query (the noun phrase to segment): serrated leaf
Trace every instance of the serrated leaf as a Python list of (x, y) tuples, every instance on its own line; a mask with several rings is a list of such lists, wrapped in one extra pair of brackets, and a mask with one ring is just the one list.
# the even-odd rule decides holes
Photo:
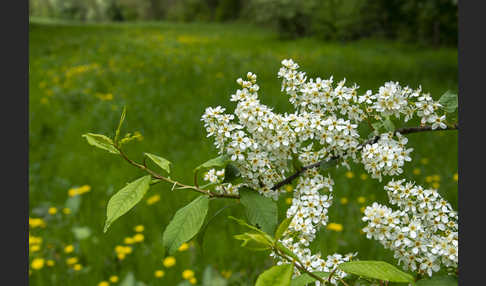
[(199, 166), (194, 169), (194, 171), (198, 171), (198, 170), (211, 168), (218, 167), (224, 167), (226, 163), (227, 163), (229, 159), (227, 155), (222, 155), (215, 158), (209, 160)]
[(275, 240), (271, 236), (259, 229), (253, 226), (248, 224), (244, 221), (240, 219), (236, 218), (232, 216), (228, 216), (228, 218), (233, 220), (237, 222), (237, 223), (250, 229), (256, 232), (257, 233), (261, 234), (272, 244), (276, 243), (275, 242)]
[(275, 240), (279, 240), (283, 234), (288, 228), (293, 218), (293, 216), (289, 218), (285, 218), (280, 224), (277, 228), (276, 232), (275, 233)]
[(144, 153), (144, 155), (148, 157), (150, 159), (162, 169), (166, 171), (166, 172), (170, 174), (170, 166), (171, 162), (164, 158), (150, 153)]
[(443, 109), (448, 113), (452, 113), (457, 109), (458, 105), (458, 95), (453, 93), (449, 91), (447, 91), (440, 97), (439, 102), (442, 106)]
[(352, 261), (339, 264), (338, 268), (347, 273), (354, 274), (359, 276), (393, 282), (405, 282), (412, 283), (415, 281), (413, 276), (398, 269), (394, 266), (388, 263), (381, 261)]
[(292, 274), (293, 274), (293, 264), (281, 264), (283, 265), (274, 266), (264, 272), (260, 274), (256, 282), (255, 286), (290, 286)]
[(241, 234), (237, 235), (234, 235), (234, 238), (238, 240), (242, 240), (243, 241), (241, 245), (243, 247), (245, 247), (251, 250), (260, 251), (269, 250), (272, 246), (271, 242), (266, 239), (265, 236), (260, 233), (254, 232), (250, 232)]
[(150, 175), (146, 175), (128, 184), (114, 195), (110, 199), (107, 206), (107, 218), (105, 223), (104, 232), (106, 232), (110, 226), (114, 221), (134, 207), (143, 197), (149, 188), (150, 187), (151, 177)]
[(395, 126), (394, 124), (389, 117), (385, 117), (387, 118), (383, 121), (383, 127), (389, 132), (393, 132), (395, 130)]
[(239, 189), (240, 198), (240, 202), (245, 206), (246, 212), (247, 217), (250, 223), (261, 228), (265, 233), (273, 235), (276, 226), (278, 221), (277, 218), (277, 206), (276, 202), (269, 198), (263, 196), (257, 192), (248, 188), (244, 187)]
[(208, 211), (209, 199), (207, 196), (199, 196), (190, 203), (176, 212), (173, 218), (163, 233), (163, 245), (168, 251), (169, 255), (172, 255), (179, 248), (181, 244), (190, 240), (198, 233), (203, 223)]
[(82, 135), (87, 141), (90, 145), (103, 149), (111, 153), (115, 154), (119, 154), (119, 151), (114, 147), (112, 139), (104, 135), (100, 134), (91, 133), (87, 133), (87, 134)]
[(227, 280), (220, 276), (219, 273), (210, 266), (207, 266), (204, 271), (203, 273), (202, 282), (202, 286), (226, 286), (227, 284)]
[[(291, 286), (305, 286), (310, 283), (312, 283), (316, 281), (316, 279), (306, 273), (304, 273), (291, 280)], [(330, 273), (324, 272), (311, 272), (314, 274), (324, 279), (325, 280), (328, 278), (329, 274)]]
[(378, 131), (383, 125), (383, 123), (381, 122), (375, 122), (370, 125), (372, 126), (374, 130)]
[(223, 183), (227, 183), (235, 181), (237, 178), (241, 177), (241, 174), (238, 168), (232, 164), (230, 163), (225, 166), (225, 170)]
[(126, 106), (124, 106), (123, 109), (118, 126), (116, 130), (115, 135), (114, 141), (117, 142), (118, 142), (118, 140), (121, 128), (122, 125), (126, 116)]
[(324, 171), (330, 168), (335, 167), (338, 163), (339, 160), (337, 159), (332, 159), (330, 160), (325, 162), (321, 162), (320, 166), (319, 167), (321, 171)]
[(426, 279), (422, 279), (416, 282), (415, 286), (456, 286), (459, 284), (458, 283), (457, 279), (453, 277), (448, 275), (446, 275), (436, 276), (436, 275), (431, 278)]
[(90, 228), (85, 226), (86, 227), (74, 227), (70, 230), (73, 232), (74, 236), (77, 240), (83, 240), (87, 238), (91, 235), (91, 230)]

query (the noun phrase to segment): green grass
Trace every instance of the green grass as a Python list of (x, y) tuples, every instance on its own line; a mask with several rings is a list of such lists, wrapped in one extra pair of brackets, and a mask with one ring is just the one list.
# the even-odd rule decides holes
[[(242, 248), (232, 236), (243, 230), (226, 216), (244, 217), (243, 207), (234, 201), (216, 200), (210, 203), (209, 217), (225, 205), (232, 205), (212, 220), (207, 230), (202, 247), (196, 244), (188, 251), (176, 254), (177, 263), (173, 268), (165, 269), (166, 277), (154, 279), (154, 269), (164, 269), (161, 262), (164, 256), (161, 241), (162, 232), (175, 212), (194, 198), (196, 194), (185, 191), (170, 191), (171, 185), (159, 184), (150, 189), (148, 196), (159, 193), (162, 199), (154, 205), (142, 203), (114, 223), (106, 235), (102, 233), (107, 201), (112, 193), (144, 174), (116, 156), (89, 146), (80, 135), (89, 132), (102, 133), (113, 136), (123, 105), (128, 107), (123, 132), (139, 131), (145, 139), (128, 144), (126, 151), (133, 158), (141, 161), (143, 152), (150, 152), (163, 156), (173, 162), (171, 177), (191, 184), (193, 167), (217, 155), (199, 120), (206, 107), (221, 105), (233, 110), (229, 97), (238, 88), (234, 80), (250, 71), (258, 74), (261, 101), (282, 113), (291, 109), (286, 96), (280, 93), (280, 82), (276, 77), (282, 58), (292, 58), (311, 76), (346, 78), (348, 83), (359, 83), (361, 93), (368, 89), (375, 90), (386, 81), (393, 80), (414, 88), (420, 86), (437, 99), (446, 90), (457, 91), (457, 49), (428, 49), (395, 43), (371, 40), (348, 43), (328, 43), (312, 39), (281, 41), (273, 32), (241, 25), (145, 23), (127, 24), (77, 24), (32, 21), (30, 25), (29, 112), (29, 172), (31, 217), (43, 217), (47, 223), (46, 229), (32, 229), (31, 234), (44, 237), (42, 250), (30, 255), (57, 259), (56, 267), (33, 270), (30, 280), (32, 285), (94, 285), (114, 274), (122, 277), (130, 271), (147, 285), (177, 285), (184, 269), (193, 269), (199, 282), (206, 266), (211, 265), (219, 271), (232, 270), (234, 285), (251, 285), (257, 275), (273, 263), (266, 253), (255, 253)], [(386, 195), (382, 183), (370, 179), (360, 180), (363, 168), (355, 165), (353, 179), (345, 177), (346, 170), (342, 168), (331, 171), (335, 184), (335, 201), (330, 210), (330, 222), (343, 223), (344, 230), (340, 233), (322, 230), (315, 244), (320, 246), (324, 253), (358, 251), (360, 259), (384, 259), (394, 264), (391, 253), (376, 242), (367, 240), (359, 231), (362, 226), (360, 208), (376, 200), (386, 202)], [(457, 183), (451, 178), (457, 171), (457, 132), (434, 132), (409, 135), (409, 146), (414, 148), (412, 162), (407, 164), (403, 176), (427, 186), (426, 176), (437, 175), (441, 177), (439, 192), (457, 208)], [(93, 190), (83, 196), (80, 210), (76, 214), (52, 216), (45, 214), (48, 206), (63, 207), (68, 196), (68, 188), (89, 184)], [(126, 236), (133, 235), (133, 227), (139, 224), (145, 225), (145, 242), (134, 246), (134, 252), (121, 262), (116, 259), (114, 249)], [(76, 247), (75, 254), (85, 268), (77, 273), (66, 266), (62, 248), (72, 242)], [(94, 234), (88, 239), (77, 242), (69, 228), (74, 226), (88, 226)], [(285, 216), (285, 197), (279, 200), (280, 208), (279, 221)], [(101, 100), (97, 95), (112, 94), (113, 100)], [(367, 199), (364, 205), (356, 201), (361, 195)], [(342, 197), (349, 199), (348, 205), (339, 204)], [(419, 169), (420, 175), (413, 174), (412, 169)]]

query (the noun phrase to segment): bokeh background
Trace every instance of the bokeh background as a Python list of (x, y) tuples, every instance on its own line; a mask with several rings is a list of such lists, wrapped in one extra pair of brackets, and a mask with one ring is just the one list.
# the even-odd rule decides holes
[[(31, 0), (29, 34), (29, 279), (31, 285), (227, 285), (252, 285), (259, 274), (274, 263), (265, 252), (251, 252), (241, 247), (232, 236), (244, 230), (226, 217), (230, 215), (245, 218), (243, 207), (235, 201), (217, 200), (211, 202), (208, 217), (212, 219), (205, 232), (183, 247), (172, 257), (167, 257), (162, 247), (162, 232), (176, 211), (197, 196), (187, 191), (170, 191), (171, 185), (161, 184), (153, 186), (140, 204), (113, 224), (108, 233), (102, 234), (106, 204), (112, 194), (143, 174), (116, 156), (89, 146), (80, 135), (91, 132), (113, 136), (123, 107), (127, 105), (127, 117), (122, 131), (138, 135), (138, 139), (126, 146), (128, 155), (140, 162), (144, 151), (158, 154), (173, 162), (172, 177), (191, 184), (193, 168), (216, 155), (216, 150), (206, 136), (200, 117), (206, 107), (221, 105), (233, 111), (229, 98), (238, 88), (235, 80), (250, 71), (258, 74), (261, 101), (281, 112), (292, 110), (286, 96), (281, 93), (277, 73), (282, 59), (293, 58), (310, 77), (346, 79), (349, 84), (357, 83), (362, 94), (368, 89), (375, 90), (386, 81), (398, 81), (413, 88), (420, 87), (437, 99), (447, 90), (457, 93), (457, 2), (443, 0), (380, 1), (332, 0), (291, 1), (287, 0), (145, 0), (141, 1), (125, 0)], [(379, 182), (370, 178), (361, 166), (352, 166), (351, 170), (340, 168), (330, 171), (335, 182), (334, 201), (329, 214), (332, 227), (322, 229), (311, 248), (324, 254), (358, 252), (360, 259), (384, 260), (395, 263), (391, 253), (362, 234), (361, 210), (374, 201), (387, 202), (383, 186), (389, 179)], [(457, 209), (457, 131), (409, 134), (413, 161), (405, 165), (403, 176), (424, 186), (435, 188)], [(279, 221), (284, 218), (290, 192), (279, 199)]]

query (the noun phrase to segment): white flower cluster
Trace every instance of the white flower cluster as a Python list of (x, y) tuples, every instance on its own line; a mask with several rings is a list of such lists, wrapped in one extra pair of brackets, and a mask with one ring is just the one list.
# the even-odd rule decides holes
[(406, 149), (406, 145), (408, 139), (397, 132), (396, 135), (399, 140), (394, 140), (392, 137), (392, 133), (383, 133), (375, 144), (367, 144), (363, 149), (361, 154), (362, 156), (362, 162), (367, 172), (371, 174), (372, 178), (375, 178), (381, 181), (382, 175), (397, 175), (403, 173), (402, 167), (405, 161), (412, 161), (408, 154), (413, 150), (412, 148)]
[(394, 251), (394, 257), (398, 259), (400, 263), (404, 262), (404, 269), (414, 271), (431, 276), (433, 272), (439, 271), (441, 265), (448, 267), (458, 267), (458, 234), (457, 213), (452, 209), (451, 205), (438, 194), (437, 190), (424, 188), (402, 180), (389, 182), (385, 187), (391, 204), (396, 206), (400, 209), (395, 211), (388, 207), (375, 203), (365, 209), (363, 220), (369, 223), (363, 230), (368, 238), (377, 240), (387, 248)]
[(218, 184), (215, 188), (216, 191), (221, 194), (225, 194), (234, 195), (238, 194), (238, 188), (242, 185), (240, 184), (234, 185), (231, 183), (222, 183), (224, 178), (225, 173), (225, 169), (218, 170), (218, 171), (214, 169), (211, 169), (206, 172), (204, 176), (204, 180), (212, 184)]
[[(341, 263), (348, 261), (353, 258), (356, 254), (348, 254), (344, 256), (339, 254), (328, 255), (325, 259), (321, 258), (321, 254), (312, 254), (309, 248), (309, 243), (315, 239), (317, 231), (328, 223), (328, 208), (331, 206), (333, 197), (331, 196), (333, 182), (331, 178), (323, 176), (314, 170), (307, 170), (304, 175), (300, 177), (296, 187), (291, 207), (287, 211), (287, 217), (292, 218), (292, 221), (280, 241), (284, 245), (294, 253), (295, 253), (306, 269), (313, 272), (317, 271), (330, 272), (334, 272), (331, 283), (337, 284), (339, 278), (344, 278), (346, 273), (335, 268)], [(286, 263), (274, 254), (270, 254), (278, 259), (278, 264)], [(323, 195), (319, 192), (325, 190), (329, 193)], [(317, 280), (316, 285), (321, 285)]]
[[(384, 117), (404, 115), (404, 122), (416, 115), (421, 117), (422, 123), (433, 123), (432, 128), (446, 128), (444, 116), (439, 116), (437, 112), (441, 106), (428, 95), (421, 94), (421, 89), (413, 90), (408, 87), (401, 87), (398, 83), (388, 82), (375, 94), (369, 90), (363, 95), (358, 95), (358, 86), (345, 87), (345, 79), (334, 85), (332, 76), (326, 80), (319, 78), (309, 80), (304, 72), (298, 71), (299, 65), (290, 59), (283, 61), (277, 76), (282, 79), (282, 89), (289, 97), (290, 102), (294, 107), (294, 113), (277, 114), (270, 108), (260, 103), (258, 96), (259, 87), (256, 82), (257, 76), (249, 71), (245, 80), (240, 78), (236, 81), (241, 87), (231, 97), (231, 101), (238, 102), (234, 114), (226, 114), (224, 107), (207, 108), (202, 118), (208, 137), (213, 137), (220, 154), (229, 155), (234, 166), (238, 168), (245, 185), (268, 197), (276, 199), (283, 190), (272, 188), (278, 183), (284, 180), (292, 168), (290, 162), (297, 158), (304, 166), (338, 157), (342, 159), (341, 164), (347, 165), (347, 160), (363, 163), (367, 171), (375, 178), (381, 179), (381, 175), (392, 175), (401, 174), (404, 161), (410, 161), (409, 153), (413, 150), (406, 148), (407, 139), (397, 133), (394, 140), (392, 133), (383, 133), (377, 142), (364, 147), (360, 156), (361, 148), (365, 141), (358, 132), (358, 126), (364, 120), (372, 126), (371, 121), (381, 121)], [(325, 260), (321, 259), (319, 254), (311, 255), (308, 246), (322, 226), (327, 224), (327, 210), (331, 203), (332, 180), (323, 176), (315, 169), (309, 169), (299, 179), (287, 217), (294, 217), (288, 230), (281, 240), (283, 244), (290, 248), (304, 261), (315, 261), (307, 266), (316, 271), (328, 270), (346, 260), (337, 258), (338, 254)], [(223, 193), (237, 194), (238, 187), (227, 183), (217, 186), (217, 190)], [(337, 278), (346, 274), (336, 270)], [(330, 263), (328, 259), (337, 259), (335, 263)], [(320, 194), (324, 190), (328, 190), (328, 194)], [(354, 255), (348, 255), (348, 260)]]

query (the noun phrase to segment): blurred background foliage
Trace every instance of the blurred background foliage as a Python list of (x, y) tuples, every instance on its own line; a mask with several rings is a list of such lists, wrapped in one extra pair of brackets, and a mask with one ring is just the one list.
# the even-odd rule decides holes
[(351, 41), (366, 37), (383, 38), (435, 46), (442, 45), (457, 46), (457, 28), (458, 16), (457, 0), (309, 0), (303, 1), (281, 0), (120, 0), (30, 0), (30, 16), (55, 18), (84, 21), (157, 21), (194, 22), (192, 21), (218, 22), (237, 21), (257, 24), (275, 29), (281, 38), (291, 38), (313, 36), (326, 40)]

